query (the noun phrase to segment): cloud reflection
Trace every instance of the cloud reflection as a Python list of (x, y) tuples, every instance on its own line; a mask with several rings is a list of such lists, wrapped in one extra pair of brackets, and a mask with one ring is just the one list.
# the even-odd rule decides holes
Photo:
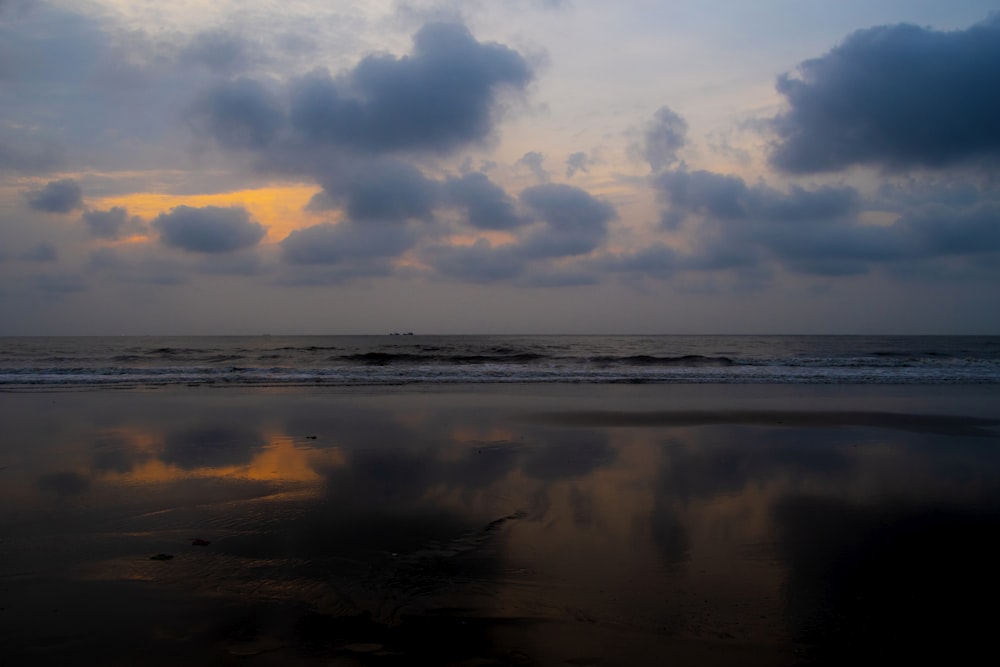
[[(648, 420), (621, 410), (602, 426), (600, 412), (575, 422), (570, 411), (549, 422), (526, 418), (540, 397), (402, 393), (195, 391), (14, 396), (4, 414), (20, 441), (18, 471), (30, 471), (35, 486), (4, 486), (2, 522), (7, 535), (30, 529), (72, 547), (48, 555), (48, 568), (65, 569), (68, 580), (97, 588), (145, 581), (193, 603), (208, 597), (229, 610), (211, 630), (184, 630), (204, 643), (247, 649), (274, 645), (293, 654), (307, 635), (329, 655), (366, 643), (425, 657), (434, 651), (416, 640), (415, 627), (443, 637), (459, 618), (477, 630), (449, 649), (448, 659), (469, 660), (497, 655), (505, 641), (519, 642), (537, 655), (583, 660), (582, 647), (600, 635), (615, 645), (624, 631), (654, 654), (691, 641), (709, 656), (721, 646), (752, 644), (782, 663), (799, 647), (818, 662), (840, 660), (937, 632), (954, 639), (966, 628), (985, 630), (972, 614), (956, 610), (966, 590), (983, 597), (998, 592), (987, 537), (1000, 525), (1000, 456), (992, 452), (995, 437), (976, 429), (931, 433), (906, 430), (904, 422), (838, 424), (835, 412), (823, 423), (723, 420)], [(37, 407), (50, 400), (45, 412), (60, 428), (36, 429)], [(12, 564), (38, 553), (15, 543)], [(148, 560), (150, 553), (175, 555), (168, 564)], [(194, 536), (212, 544), (192, 547)]]

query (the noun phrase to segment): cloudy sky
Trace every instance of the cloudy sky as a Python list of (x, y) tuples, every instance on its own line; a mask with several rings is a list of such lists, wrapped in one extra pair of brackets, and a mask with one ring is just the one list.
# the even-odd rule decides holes
[(828, 333), (1000, 333), (1000, 17), (995, 0), (625, 0), (390, 0), (355, 2), (324, 0), (0, 0), (0, 334), (297, 333)]

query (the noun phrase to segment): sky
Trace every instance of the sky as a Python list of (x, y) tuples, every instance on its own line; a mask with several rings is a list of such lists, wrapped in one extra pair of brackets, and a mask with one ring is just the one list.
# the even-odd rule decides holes
[(490, 333), (622, 333), (999, 334), (1000, 322), (1000, 14), (995, 0), (702, 0), (697, 2), (653, 0), (386, 0), (363, 2), (306, 0), (0, 0), (0, 335)]

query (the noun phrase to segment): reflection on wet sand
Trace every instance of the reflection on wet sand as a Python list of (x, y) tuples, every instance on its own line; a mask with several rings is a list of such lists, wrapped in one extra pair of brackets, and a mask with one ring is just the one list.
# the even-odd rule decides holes
[(529, 393), (497, 388), (472, 392), (192, 391), (11, 394), (0, 397), (6, 432), (0, 467), (2, 653), (25, 662), (123, 664), (142, 656), (144, 663), (243, 664), (411, 664), (417, 660), (456, 664), (842, 664), (930, 655), (953, 662), (986, 644), (989, 619), (971, 610), (999, 593), (992, 536), (1000, 525), (1000, 453), (995, 422), (984, 417), (1000, 400), (977, 389), (978, 414), (906, 417), (906, 396), (893, 395), (892, 410), (824, 410), (790, 393), (781, 412), (745, 408), (753, 389), (721, 399), (706, 390), (694, 412), (676, 387), (567, 388)]

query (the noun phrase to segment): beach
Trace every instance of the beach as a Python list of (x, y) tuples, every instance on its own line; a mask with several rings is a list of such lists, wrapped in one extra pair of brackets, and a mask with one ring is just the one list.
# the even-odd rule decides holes
[(379, 387), (188, 387), (0, 392), (0, 651), (6, 664), (372, 665), (397, 664), (747, 665), (862, 664), (927, 657), (961, 663), (989, 644), (992, 617), (984, 614), (999, 593), (994, 538), (1000, 523), (1000, 385), (493, 385)]

